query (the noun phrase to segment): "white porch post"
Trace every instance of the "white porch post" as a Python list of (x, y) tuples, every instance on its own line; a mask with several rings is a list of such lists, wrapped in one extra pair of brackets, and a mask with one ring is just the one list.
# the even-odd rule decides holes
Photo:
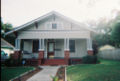
[(39, 39), (39, 52), (41, 49), (41, 39)]
[(88, 54), (93, 55), (92, 43), (92, 39), (90, 38), (88, 39), (87, 40), (87, 50)]
[(44, 59), (44, 39), (39, 39), (39, 47), (38, 60), (38, 65), (41, 65), (42, 63), (42, 59)]
[(44, 51), (44, 39), (39, 39), (39, 51), (42, 51), (40, 50)]
[(44, 39), (42, 39), (42, 49), (44, 52), (44, 47), (45, 43), (44, 45)]
[(66, 37), (64, 40), (64, 50), (66, 50)]
[(66, 65), (70, 64), (69, 63), (69, 38), (65, 38), (64, 41), (64, 57), (66, 61)]
[(18, 46), (17, 41), (17, 39), (15, 39), (15, 50), (16, 50)]
[(65, 38), (64, 41), (64, 50), (70, 51), (69, 50), (69, 38)]
[(21, 43), (21, 39), (18, 39), (18, 50), (20, 50), (20, 49), (21, 45), (20, 47)]
[(69, 50), (69, 38), (67, 38), (67, 47), (66, 45), (68, 52)]
[(15, 46), (14, 57), (12, 58), (17, 59), (21, 57), (20, 53), (20, 49), (21, 39), (15, 39)]
[(15, 39), (15, 50), (19, 51), (20, 50), (21, 40), (22, 39)]
[(87, 50), (92, 50), (92, 41), (89, 37), (89, 39), (87, 39)]

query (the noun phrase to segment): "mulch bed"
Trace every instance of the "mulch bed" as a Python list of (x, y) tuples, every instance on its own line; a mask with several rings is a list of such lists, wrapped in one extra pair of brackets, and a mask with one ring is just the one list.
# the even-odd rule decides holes
[(35, 74), (42, 70), (42, 68), (36, 67), (35, 66), (35, 70), (26, 74), (19, 78), (14, 79), (13, 81), (25, 81), (31, 77)]
[(56, 74), (56, 76), (60, 79), (57, 81), (65, 81), (65, 67), (60, 67), (62, 68), (59, 68)]

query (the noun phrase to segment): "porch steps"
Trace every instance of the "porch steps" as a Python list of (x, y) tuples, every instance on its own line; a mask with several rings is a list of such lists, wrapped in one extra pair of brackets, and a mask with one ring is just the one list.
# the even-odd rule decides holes
[(66, 65), (66, 63), (65, 59), (45, 59), (42, 65)]

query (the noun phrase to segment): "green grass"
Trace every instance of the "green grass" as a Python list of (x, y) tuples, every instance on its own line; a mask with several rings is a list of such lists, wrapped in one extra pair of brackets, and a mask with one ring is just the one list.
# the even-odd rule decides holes
[(21, 74), (33, 69), (33, 67), (2, 67), (1, 70), (1, 81), (8, 81), (13, 78)]
[(102, 59), (100, 64), (85, 64), (70, 66), (67, 67), (67, 77), (68, 81), (120, 81), (120, 61), (103, 60)]

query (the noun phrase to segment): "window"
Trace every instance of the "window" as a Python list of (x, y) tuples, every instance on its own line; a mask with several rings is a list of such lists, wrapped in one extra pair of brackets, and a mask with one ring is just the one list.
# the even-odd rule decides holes
[(39, 40), (33, 40), (33, 53), (37, 53), (39, 48)]
[(70, 45), (69, 43), (70, 47), (70, 52), (75, 52), (75, 40), (70, 40)]
[(52, 23), (52, 29), (57, 29), (57, 24), (56, 23)]
[(48, 51), (50, 52), (54, 52), (54, 43), (49, 43), (49, 46)]

